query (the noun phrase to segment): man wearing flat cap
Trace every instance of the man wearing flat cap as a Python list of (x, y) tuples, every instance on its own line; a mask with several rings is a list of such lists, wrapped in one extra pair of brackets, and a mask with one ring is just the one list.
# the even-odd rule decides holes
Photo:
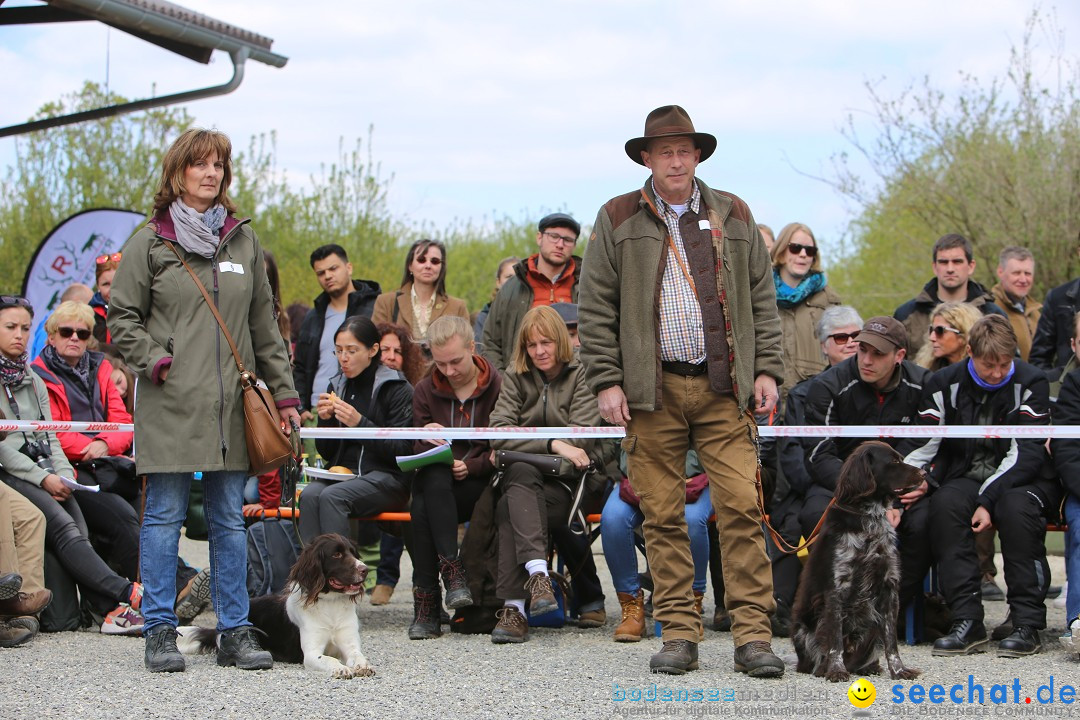
[[(816, 376), (808, 389), (805, 404), (805, 424), (812, 426), (868, 426), (917, 424), (918, 410), (929, 371), (907, 360), (908, 335), (904, 324), (892, 317), (879, 316), (868, 319), (855, 337), (859, 344), (856, 354)], [(925, 479), (919, 486), (899, 496), (897, 507), (888, 512), (900, 540), (901, 575), (900, 584), (900, 607), (905, 607), (916, 594), (922, 592), (923, 579), (930, 561), (929, 512), (926, 497), (928, 486)], [(808, 538), (832, 499), (842, 465), (851, 453), (868, 438), (853, 437), (807, 438), (803, 443), (806, 463), (812, 483), (805, 496), (799, 519), (804, 536)], [(901, 442), (895, 438), (880, 438), (895, 448)]]
[(694, 176), (697, 165), (712, 155), (718, 142), (712, 135), (697, 132), (685, 110), (675, 105), (658, 108), (647, 116), (644, 134), (625, 143), (628, 157), (652, 171), (643, 188), (614, 198), (600, 209), (585, 256), (579, 312), (579, 330), (587, 383), (597, 395), (601, 415), (608, 422), (625, 427), (630, 485), (640, 498), (647, 553), (654, 583), (654, 617), (662, 624), (663, 648), (649, 660), (652, 672), (679, 674), (698, 668), (698, 644), (704, 629), (692, 593), (693, 568), (685, 518), (685, 456), (692, 443), (709, 478), (724, 562), (725, 604), (732, 618), (736, 670), (756, 677), (781, 676), (785, 665), (772, 653), (769, 615), (774, 609), (772, 582), (754, 481), (758, 465), (754, 413), (769, 415), (777, 399), (777, 383), (782, 381), (781, 334), (769, 255), (747, 204), (734, 195), (710, 189)]
[(538, 224), (537, 238), (538, 252), (514, 265), (514, 275), (502, 286), (491, 304), (482, 335), (483, 354), (500, 372), (509, 366), (518, 328), (526, 312), (534, 306), (578, 302), (578, 285), (581, 269), (581, 259), (573, 254), (581, 229), (580, 224), (570, 215), (563, 213), (552, 213), (542, 218)]

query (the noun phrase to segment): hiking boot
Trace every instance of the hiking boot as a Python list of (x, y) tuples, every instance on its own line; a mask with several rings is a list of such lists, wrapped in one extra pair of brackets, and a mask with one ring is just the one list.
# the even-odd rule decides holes
[(515, 643), (522, 643), (528, 641), (528, 623), (524, 615), (519, 612), (515, 606), (506, 606), (495, 612), (498, 621), (491, 633), (491, 641), (496, 644)]
[(273, 668), (273, 659), (271, 653), (262, 649), (257, 640), (254, 629), (250, 626), (242, 626), (225, 631), (219, 634), (217, 644), (217, 665), (222, 666), (228, 666), (235, 665), (238, 669), (249, 670), (264, 670)]
[(776, 609), (770, 620), (773, 637), (790, 637), (791, 629), (791, 608), (785, 600), (778, 597), (775, 599)]
[(143, 632), (144, 619), (140, 612), (127, 603), (122, 603), (106, 615), (100, 629), (101, 634), (138, 636)]
[(523, 587), (529, 592), (529, 612), (533, 617), (557, 610), (558, 604), (553, 592), (550, 576), (541, 572), (531, 574)]
[(952, 624), (949, 634), (936, 640), (933, 645), (932, 656), (945, 656), (964, 655), (985, 652), (989, 644), (984, 624), (980, 621), (969, 619), (956, 619)]
[(0, 617), (36, 616), (50, 604), (53, 597), (52, 590), (44, 589), (33, 593), (18, 592), (7, 599), (0, 601)]
[(1016, 626), (1014, 632), (998, 644), (998, 657), (1016, 658), (1036, 654), (1041, 651), (1040, 631), (1027, 626)]
[(579, 628), (588, 629), (602, 627), (607, 621), (606, 610), (602, 607), (595, 609), (581, 612), (577, 624)]
[(615, 642), (639, 642), (645, 634), (645, 625), (643, 591), (639, 590), (636, 595), (620, 592), (616, 594), (622, 609), (622, 620), (615, 630), (614, 637)]
[(991, 634), (991, 639), (996, 642), (1000, 642), (1010, 636), (1014, 630), (1011, 610), (1007, 615), (1003, 622), (994, 629)]
[(191, 622), (196, 617), (211, 603), (211, 578), (209, 568), (205, 568), (193, 577), (177, 596), (177, 602), (175, 608), (175, 613), (178, 619), (183, 622)]
[(730, 616), (723, 605), (716, 605), (712, 623), (712, 629), (721, 632), (730, 632), (732, 623)]
[(177, 632), (174, 628), (168, 625), (157, 625), (146, 634), (145, 644), (144, 661), (146, 669), (153, 673), (168, 672), (184, 672), (186, 668), (186, 663), (176, 644)]
[(6, 600), (16, 596), (19, 592), (22, 586), (22, 577), (16, 573), (10, 573), (0, 576), (0, 600)]
[(736, 648), (734, 655), (734, 671), (745, 673), (751, 677), (759, 678), (770, 677), (779, 677), (783, 675), (785, 667), (783, 661), (774, 654), (770, 643), (765, 641), (751, 641)]
[(438, 596), (434, 589), (414, 588), (413, 592), (414, 604), (414, 618), (408, 629), (408, 636), (410, 640), (417, 640), (434, 639), (441, 636), (441, 630), (438, 609)]
[(467, 583), (464, 567), (460, 557), (450, 558), (439, 556), (440, 572), (445, 590), (445, 604), (450, 610), (473, 605), (473, 598)]
[(1005, 601), (1005, 594), (1002, 590), (996, 583), (992, 576), (986, 575), (983, 579), (981, 585), (981, 595), (983, 601)]
[(0, 648), (13, 648), (24, 644), (29, 641), (37, 634), (36, 631), (30, 629), (20, 624), (14, 624), (10, 621), (0, 621)]
[(1080, 617), (1076, 617), (1058, 640), (1062, 646), (1072, 652), (1080, 651)]
[(664, 642), (661, 650), (650, 657), (650, 672), (677, 675), (682, 675), (688, 671), (697, 670), (699, 666), (698, 661), (698, 643), (686, 640), (670, 640)]
[(377, 584), (372, 592), (370, 596), (370, 605), (379, 606), (388, 604), (395, 590), (394, 586), (382, 584)]

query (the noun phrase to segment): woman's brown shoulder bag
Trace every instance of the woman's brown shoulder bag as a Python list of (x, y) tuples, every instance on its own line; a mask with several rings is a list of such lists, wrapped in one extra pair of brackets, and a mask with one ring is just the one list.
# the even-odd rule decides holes
[(245, 436), (249, 462), (249, 472), (253, 475), (261, 475), (279, 468), (294, 454), (289, 438), (282, 432), (280, 415), (269, 389), (258, 385), (257, 379), (252, 371), (245, 369), (234, 341), (219, 312), (204, 286), (170, 240), (164, 240), (165, 244), (175, 253), (192, 278), (218, 323), (231, 349), (240, 376), (245, 426)]

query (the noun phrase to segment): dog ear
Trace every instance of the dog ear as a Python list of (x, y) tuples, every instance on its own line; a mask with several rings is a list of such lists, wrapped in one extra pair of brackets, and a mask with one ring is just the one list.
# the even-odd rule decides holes
[(857, 448), (842, 466), (836, 486), (835, 496), (838, 502), (849, 502), (871, 496), (875, 492), (876, 484), (874, 469), (875, 461), (875, 448), (867, 442)]
[(304, 595), (304, 604), (309, 605), (315, 602), (319, 593), (323, 591), (327, 581), (323, 569), (323, 557), (327, 543), (321, 536), (305, 548), (290, 571), (288, 581), (296, 583), (301, 589)]

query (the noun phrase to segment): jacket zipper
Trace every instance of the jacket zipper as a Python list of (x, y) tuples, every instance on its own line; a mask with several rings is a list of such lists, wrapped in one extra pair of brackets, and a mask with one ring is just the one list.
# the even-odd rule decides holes
[[(219, 438), (221, 443), (222, 463), (226, 462), (228, 446), (224, 431), (224, 381), (221, 369), (221, 344), (222, 332), (219, 327), (215, 335), (215, 340), (219, 390), (219, 401), (218, 418)], [(219, 300), (219, 286), (218, 255), (227, 243), (246, 222), (241, 221), (228, 233), (222, 238), (212, 260), (213, 296), (215, 306), (220, 307)]]

